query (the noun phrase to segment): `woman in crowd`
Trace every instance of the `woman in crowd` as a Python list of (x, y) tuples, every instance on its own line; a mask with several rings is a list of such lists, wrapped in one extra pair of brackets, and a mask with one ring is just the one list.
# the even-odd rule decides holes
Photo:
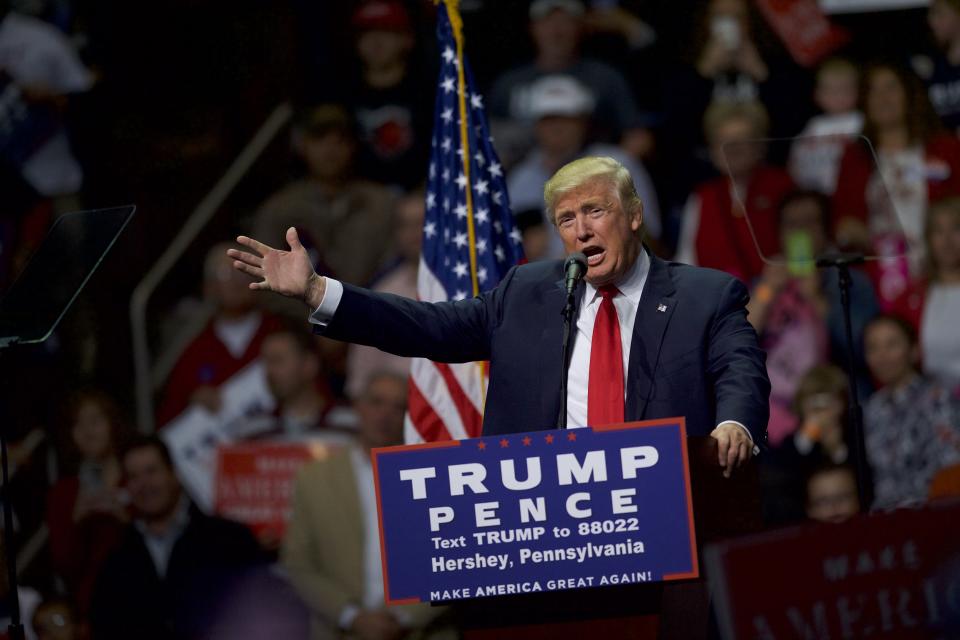
[(908, 322), (896, 316), (882, 314), (869, 323), (865, 332), (865, 349), (868, 366), (879, 388), (868, 400), (864, 414), (864, 426), (867, 456), (874, 475), (875, 508), (891, 508), (923, 502), (927, 497), (931, 479), (941, 469), (960, 462), (960, 405), (943, 388), (923, 377), (918, 370), (919, 355), (916, 334)]
[(69, 436), (67, 445), (74, 472), (64, 476), (50, 490), (47, 506), (47, 522), (50, 535), (50, 552), (54, 570), (64, 580), (69, 591), (75, 596), (81, 613), (86, 610), (100, 566), (118, 540), (127, 517), (121, 485), (121, 469), (116, 455), (122, 428), (119, 409), (111, 397), (101, 391), (87, 390), (76, 393), (68, 404), (65, 426)]
[(929, 204), (948, 196), (960, 195), (960, 140), (944, 130), (917, 78), (902, 68), (888, 64), (876, 64), (864, 72), (861, 99), (865, 120), (863, 133), (873, 146), (873, 150), (860, 139), (849, 144), (841, 161), (834, 201), (837, 240), (842, 245), (855, 247), (867, 253), (885, 256), (873, 273), (881, 303), (885, 309), (906, 289), (910, 278), (921, 274), (923, 261), (923, 219)]
[(960, 395), (960, 331), (956, 322), (960, 315), (960, 198), (949, 198), (935, 204), (928, 210), (925, 231), (928, 264), (926, 277), (916, 280), (907, 291), (894, 304), (894, 311), (909, 321), (920, 336), (921, 358), (924, 372), (950, 390), (956, 395)]

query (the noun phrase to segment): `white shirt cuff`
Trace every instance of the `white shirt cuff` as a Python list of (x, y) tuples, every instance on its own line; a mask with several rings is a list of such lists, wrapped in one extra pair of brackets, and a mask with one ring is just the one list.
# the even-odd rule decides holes
[(309, 323), (322, 327), (326, 327), (332, 319), (340, 303), (343, 293), (343, 286), (341, 282), (332, 278), (326, 277), (324, 295), (318, 307), (313, 311), (309, 317)]
[(360, 608), (355, 605), (350, 604), (345, 607), (341, 613), (338, 620), (338, 625), (342, 630), (349, 631), (353, 624), (353, 623), (360, 612)]
[(759, 447), (755, 444), (751, 433), (747, 427), (741, 423), (737, 421), (733, 420), (723, 420), (716, 426), (718, 427), (722, 424), (728, 423), (737, 425), (746, 432), (748, 438), (753, 445), (752, 450), (752, 455), (758, 455), (760, 451)]

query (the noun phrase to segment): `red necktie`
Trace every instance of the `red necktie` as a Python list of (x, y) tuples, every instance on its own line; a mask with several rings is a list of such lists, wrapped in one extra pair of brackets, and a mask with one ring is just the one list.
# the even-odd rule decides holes
[(612, 299), (620, 293), (612, 284), (597, 289), (602, 298), (595, 322), (592, 339), (588, 389), (588, 424), (592, 426), (621, 423), (624, 421), (624, 376), (620, 327), (617, 312)]

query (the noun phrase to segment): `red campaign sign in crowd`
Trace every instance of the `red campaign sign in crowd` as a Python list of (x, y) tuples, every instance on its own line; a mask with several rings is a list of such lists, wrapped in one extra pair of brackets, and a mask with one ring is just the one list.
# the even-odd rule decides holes
[(292, 494), (296, 474), (305, 463), (328, 456), (332, 445), (317, 443), (246, 443), (221, 447), (218, 451), (215, 487), (215, 509), (217, 514), (247, 524), (258, 537), (266, 535), (276, 539), (282, 538), (290, 517)]
[(707, 573), (716, 590), (724, 638), (842, 638), (865, 637), (906, 639), (910, 638), (955, 637), (960, 628), (960, 506), (954, 502), (926, 507), (856, 517), (841, 524), (808, 525), (758, 535), (714, 546), (706, 551)]

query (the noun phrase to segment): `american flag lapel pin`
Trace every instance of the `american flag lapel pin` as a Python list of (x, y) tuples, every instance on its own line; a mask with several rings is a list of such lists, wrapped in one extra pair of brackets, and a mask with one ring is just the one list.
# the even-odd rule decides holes
[(661, 303), (659, 305), (658, 303), (657, 311), (662, 313), (666, 312), (667, 308), (666, 304)]

